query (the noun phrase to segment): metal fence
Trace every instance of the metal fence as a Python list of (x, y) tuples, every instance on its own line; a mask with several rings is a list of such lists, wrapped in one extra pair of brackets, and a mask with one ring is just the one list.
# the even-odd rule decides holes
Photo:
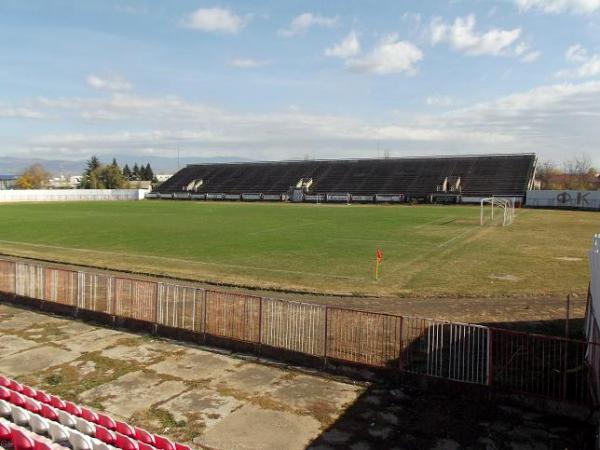
[[(600, 234), (596, 234), (593, 238), (592, 247), (588, 255), (590, 275), (590, 282), (588, 292), (587, 306), (585, 320), (585, 329), (587, 340), (594, 343), (600, 343)], [(594, 348), (587, 349), (586, 360), (590, 368), (591, 386), (596, 403), (600, 403), (600, 349)]]
[(181, 282), (168, 282), (148, 277), (139, 278), (111, 273), (70, 270), (39, 262), (0, 260), (0, 292), (17, 300), (28, 298), (62, 305), (79, 310), (85, 310), (194, 333), (204, 339), (211, 337), (255, 345), (259, 349), (268, 347), (276, 352), (288, 352), (321, 359), (325, 362), (338, 362), (418, 375), (424, 375), (580, 403), (591, 403), (590, 382), (595, 372), (589, 368), (590, 355), (600, 354), (600, 350), (595, 343), (518, 332), (471, 324), (464, 324), (310, 304), (200, 288)]

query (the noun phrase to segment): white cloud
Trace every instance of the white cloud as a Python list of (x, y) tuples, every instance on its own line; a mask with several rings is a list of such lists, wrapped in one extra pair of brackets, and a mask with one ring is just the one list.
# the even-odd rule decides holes
[[(377, 141), (397, 154), (418, 154), (508, 152), (536, 151), (544, 158), (561, 159), (573, 149), (594, 154), (600, 141), (600, 80), (578, 83), (561, 83), (539, 87), (492, 100), (443, 111), (421, 114), (410, 111), (392, 113), (376, 119), (326, 114), (313, 114), (292, 108), (266, 113), (239, 113), (174, 97), (144, 97), (118, 93), (105, 97), (39, 99), (19, 105), (11, 105), (8, 115), (32, 115), (48, 118), (47, 134), (34, 134), (29, 130), (11, 141), (11, 148), (32, 152), (39, 156), (60, 154), (86, 156), (92, 153), (113, 153), (117, 148), (134, 155), (152, 151), (167, 155), (173, 148), (180, 148), (184, 154), (210, 156), (227, 154), (243, 158), (274, 159), (302, 157), (309, 146), (318, 157), (363, 157), (376, 156)], [(443, 96), (429, 98), (429, 104), (449, 103)], [(0, 104), (0, 113), (5, 115), (9, 107)], [(77, 133), (64, 133), (65, 124)]]
[(420, 49), (410, 42), (398, 40), (398, 35), (394, 33), (387, 36), (380, 41), (369, 53), (362, 57), (349, 59), (346, 62), (346, 67), (353, 71), (374, 73), (380, 75), (396, 73), (404, 73), (408, 75), (412, 75), (416, 73), (415, 64), (422, 60), (423, 54)]
[(533, 10), (537, 10), (546, 13), (554, 14), (568, 12), (579, 14), (588, 14), (600, 9), (600, 0), (514, 0), (520, 10), (524, 11)]
[(264, 60), (257, 60), (250, 58), (235, 58), (230, 61), (230, 65), (234, 67), (245, 69), (249, 69), (262, 67), (270, 64), (270, 61)]
[(402, 15), (401, 19), (406, 22), (413, 22), (417, 24), (421, 23), (422, 17), (420, 13), (406, 12)]
[(436, 95), (432, 96), (428, 96), (425, 101), (427, 105), (437, 107), (444, 107), (449, 106), (455, 103), (454, 99), (452, 97), (448, 96), (441, 96)]
[(569, 47), (566, 52), (564, 57), (570, 62), (585, 62), (588, 58), (588, 54), (587, 50), (579, 44), (577, 44)]
[(353, 31), (352, 31), (338, 43), (329, 48), (326, 49), (324, 53), (327, 56), (333, 57), (346, 58), (357, 55), (360, 51), (360, 43), (357, 34)]
[(531, 51), (521, 56), (521, 61), (527, 63), (531, 63), (537, 61), (541, 55), (541, 52), (537, 51)]
[(309, 30), (310, 28), (315, 27), (331, 28), (337, 25), (339, 20), (337, 16), (332, 17), (328, 17), (310, 13), (304, 13), (295, 17), (287, 27), (278, 30), (278, 35), (285, 37), (291, 37), (302, 34)]
[(143, 15), (148, 14), (148, 10), (147, 9), (143, 7), (125, 4), (118, 4), (114, 6), (114, 10), (119, 13), (133, 15)]
[(556, 77), (567, 78), (588, 78), (600, 75), (600, 55), (597, 54), (589, 55), (587, 50), (579, 44), (577, 44), (568, 48), (565, 54), (565, 58), (568, 62), (581, 63), (577, 68), (562, 70), (556, 73)]
[(174, 96), (156, 97), (144, 97), (121, 93), (114, 93), (108, 98), (83, 98), (79, 97), (50, 99), (44, 97), (37, 99), (34, 105), (39, 109), (60, 110), (68, 112), (72, 111), (80, 117), (87, 120), (140, 120), (161, 123), (168, 121), (175, 122), (180, 121), (207, 120), (219, 114), (220, 110), (206, 105), (186, 102)]
[(201, 8), (185, 16), (182, 23), (185, 27), (211, 33), (215, 33), (236, 34), (247, 24), (251, 17), (249, 16), (242, 17), (235, 14), (228, 9), (216, 7), (212, 8)]
[(541, 55), (541, 52), (531, 50), (527, 44), (523, 42), (519, 42), (513, 49), (514, 56), (519, 57), (521, 61), (527, 63), (531, 63), (537, 61)]
[(27, 106), (22, 106), (16, 107), (0, 103), (0, 118), (31, 119), (41, 119), (48, 118), (49, 116), (40, 111), (31, 108)]
[(87, 84), (91, 87), (95, 89), (101, 90), (116, 91), (126, 91), (131, 89), (132, 85), (128, 82), (118, 77), (113, 76), (105, 77), (101, 77), (96, 75), (90, 74), (86, 79)]
[(559, 77), (568, 78), (587, 78), (594, 77), (600, 75), (600, 55), (596, 54), (590, 56), (587, 60), (575, 69), (569, 69), (560, 71), (555, 74)]
[(493, 28), (483, 33), (477, 32), (475, 28), (476, 21), (475, 16), (472, 14), (465, 17), (457, 17), (453, 24), (446, 24), (438, 17), (433, 19), (430, 26), (430, 35), (432, 44), (447, 43), (453, 50), (470, 55), (504, 55), (515, 54), (515, 48), (511, 47), (516, 44), (521, 34), (521, 29), (517, 28), (510, 30), (506, 30)]

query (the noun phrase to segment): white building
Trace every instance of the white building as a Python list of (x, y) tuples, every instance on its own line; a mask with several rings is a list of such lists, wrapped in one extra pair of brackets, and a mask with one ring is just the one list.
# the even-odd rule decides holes
[(159, 183), (161, 183), (167, 180), (174, 175), (172, 174), (155, 174), (155, 176)]
[(18, 177), (15, 175), (0, 175), (0, 190), (12, 189), (14, 186)]

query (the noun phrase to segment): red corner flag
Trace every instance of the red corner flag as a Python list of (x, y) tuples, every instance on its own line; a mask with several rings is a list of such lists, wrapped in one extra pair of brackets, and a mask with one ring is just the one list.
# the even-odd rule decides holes
[(379, 267), (383, 257), (383, 253), (380, 248), (377, 248), (376, 253), (376, 258), (375, 275), (375, 279), (378, 280), (379, 274)]

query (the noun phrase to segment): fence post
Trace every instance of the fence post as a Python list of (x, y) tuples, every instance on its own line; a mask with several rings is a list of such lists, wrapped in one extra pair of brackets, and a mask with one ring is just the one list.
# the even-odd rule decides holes
[(110, 299), (111, 305), (112, 320), (113, 328), (116, 324), (116, 315), (117, 293), (117, 280), (118, 278), (116, 276), (110, 275), (111, 285), (112, 287), (111, 292), (112, 298)]
[(492, 345), (493, 339), (493, 330), (488, 327), (487, 346), (487, 374), (486, 385), (491, 386), (493, 382), (493, 343)]
[[(74, 308), (74, 317), (77, 318), (79, 314), (79, 309), (80, 297), (79, 299), (80, 283), (79, 276), (78, 272), (70, 272), (70, 274), (76, 273), (77, 275), (75, 278), (77, 284), (76, 287), (75, 292), (76, 290), (76, 296)], [(74, 279), (72, 277), (72, 276), (68, 278)]]
[(203, 320), (203, 342), (206, 343), (207, 333), (207, 296), (208, 290), (204, 290), (204, 296), (203, 294), (204, 299)]
[(12, 300), (15, 301), (16, 301), (17, 295), (17, 285), (18, 287), (17, 275), (18, 271), (17, 266), (17, 262), (15, 261), (13, 261), (14, 271), (14, 279), (13, 277), (14, 285), (13, 296)]
[(571, 298), (570, 294), (568, 294), (566, 300), (566, 311), (565, 330), (565, 338), (569, 338), (569, 330), (570, 310), (570, 298)]
[(567, 375), (568, 369), (568, 351), (569, 341), (563, 341), (564, 345), (564, 355), (563, 359), (561, 363), (561, 370), (562, 392), (562, 398), (565, 399), (568, 397), (568, 379)]
[(399, 343), (398, 364), (398, 368), (400, 372), (403, 372), (404, 368), (403, 359), (403, 335), (404, 317), (400, 315), (399, 320), (400, 318), (399, 337)]
[(258, 353), (259, 357), (261, 355), (262, 341), (262, 315), (263, 301), (263, 297), (259, 297), (259, 313), (258, 334)]
[(162, 291), (161, 287), (163, 283), (159, 282), (156, 282), (155, 308), (154, 315), (154, 328), (153, 326), (154, 334), (157, 335), (158, 333), (159, 310), (160, 306), (160, 295)]
[(327, 366), (327, 348), (328, 326), (328, 322), (329, 308), (327, 305), (325, 308), (324, 330), (324, 344), (323, 355), (324, 368), (328, 367)]

